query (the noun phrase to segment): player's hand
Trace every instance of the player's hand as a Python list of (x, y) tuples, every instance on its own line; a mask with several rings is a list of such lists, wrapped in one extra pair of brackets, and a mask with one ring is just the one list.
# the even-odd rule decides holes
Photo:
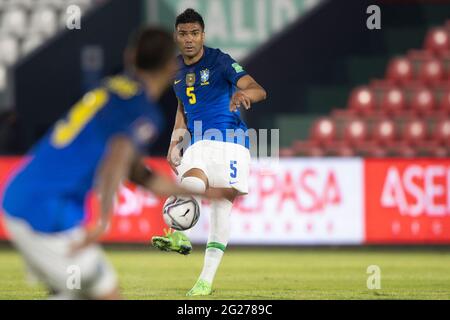
[(242, 91), (237, 91), (232, 97), (230, 103), (230, 110), (231, 112), (235, 112), (241, 105), (245, 107), (246, 110), (250, 109), (251, 105), (251, 99)]
[(107, 223), (100, 223), (98, 226), (92, 229), (86, 231), (86, 233), (84, 237), (80, 242), (76, 243), (70, 248), (70, 252), (69, 253), (70, 255), (74, 255), (81, 250), (97, 242), (100, 238), (105, 232), (107, 228)]
[(181, 161), (181, 152), (177, 146), (178, 145), (171, 145), (169, 148), (169, 150), (167, 156), (167, 160), (170, 166), (176, 175), (178, 175), (178, 171), (177, 171), (176, 167), (180, 165)]

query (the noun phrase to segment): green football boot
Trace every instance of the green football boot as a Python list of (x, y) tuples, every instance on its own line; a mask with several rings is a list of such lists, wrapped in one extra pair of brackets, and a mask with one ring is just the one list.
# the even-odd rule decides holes
[(212, 293), (212, 284), (204, 280), (200, 279), (199, 279), (191, 290), (187, 292), (186, 296), (204, 296), (211, 295)]
[(157, 248), (163, 251), (174, 251), (184, 255), (190, 254), (192, 250), (192, 246), (187, 236), (180, 231), (176, 231), (172, 232), (169, 230), (167, 231), (165, 230), (166, 233), (165, 236), (156, 236), (152, 237), (152, 245)]

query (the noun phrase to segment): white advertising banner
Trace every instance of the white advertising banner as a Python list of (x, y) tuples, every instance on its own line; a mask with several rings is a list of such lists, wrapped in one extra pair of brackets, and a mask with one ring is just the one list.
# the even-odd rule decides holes
[[(298, 159), (282, 159), (275, 165), (269, 167), (256, 161), (252, 164), (249, 183), (250, 187), (249, 194), (241, 198), (233, 207), (230, 244), (300, 244), (304, 245), (315, 244), (362, 244), (364, 237), (364, 226), (363, 161), (359, 159)], [(201, 217), (196, 226), (189, 232), (189, 236), (194, 243), (205, 243), (208, 237), (209, 225), (210, 206), (204, 202)]]

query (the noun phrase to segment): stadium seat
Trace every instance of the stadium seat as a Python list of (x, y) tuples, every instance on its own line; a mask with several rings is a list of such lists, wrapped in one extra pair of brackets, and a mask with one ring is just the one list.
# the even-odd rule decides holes
[(353, 111), (357, 114), (366, 115), (373, 113), (375, 106), (375, 99), (374, 95), (369, 87), (365, 86), (360, 86), (353, 89), (350, 95), (348, 102), (348, 108)]
[(413, 79), (413, 68), (411, 62), (405, 57), (396, 57), (390, 61), (386, 73), (386, 78), (400, 85), (404, 83)]
[(311, 140), (321, 145), (329, 145), (335, 140), (336, 136), (336, 128), (335, 124), (331, 118), (318, 118), (313, 125), (311, 135)]
[(291, 148), (295, 156), (305, 156), (318, 157), (325, 156), (325, 152), (323, 147), (319, 146), (317, 143), (310, 140), (302, 141), (304, 140), (296, 140), (298, 141), (294, 141)]
[(17, 61), (19, 52), (17, 40), (13, 37), (9, 36), (3, 36), (1, 37), (0, 38), (0, 53), (1, 51), (0, 59), (0, 63), (2, 63), (8, 66), (12, 65), (13, 64)]
[(431, 90), (425, 87), (420, 87), (422, 88), (413, 89), (410, 95), (409, 105), (412, 111), (417, 115), (428, 115), (432, 113), (435, 109), (435, 98)]
[(448, 91), (445, 91), (441, 98), (439, 106), (439, 109), (444, 112), (448, 114), (450, 114), (450, 89), (446, 90)]
[(429, 50), (438, 55), (445, 51), (450, 49), (450, 37), (447, 31), (444, 27), (437, 27), (439, 28), (434, 28), (428, 31), (428, 32), (425, 39), (424, 47), (428, 50)]
[(7, 9), (4, 13), (1, 21), (0, 30), (2, 30), (2, 33), (12, 35), (19, 37), (21, 37), (26, 33), (27, 29), (27, 16), (25, 10), (18, 7), (12, 7)]
[(280, 148), (280, 149), (279, 153), (280, 157), (293, 157), (295, 155), (295, 151), (291, 148)]
[(343, 157), (352, 157), (356, 155), (357, 153), (355, 149), (352, 146), (344, 144), (340, 144), (342, 145), (338, 145), (336, 148), (332, 148), (329, 153), (329, 155)]
[(30, 33), (34, 33), (43, 34), (47, 36), (50, 36), (56, 32), (58, 25), (56, 11), (48, 7), (40, 7), (35, 10), (31, 13), (30, 20)]
[(419, 80), (423, 81), (424, 84), (429, 85), (436, 85), (441, 83), (445, 78), (444, 64), (440, 60), (436, 58), (432, 58), (422, 63), (419, 68), (418, 77)]
[(408, 119), (404, 125), (402, 137), (405, 142), (410, 146), (423, 146), (428, 136), (426, 124), (423, 120), (417, 118), (415, 119)]
[(14, 0), (12, 1), (10, 0), (10, 5), (14, 4), (14, 5), (24, 9), (29, 10), (35, 5), (38, 3), (39, 3), (43, 0), (38, 1), (34, 0)]
[(393, 115), (399, 115), (405, 110), (406, 106), (406, 101), (404, 93), (400, 88), (396, 87), (391, 87), (388, 89), (383, 91), (381, 97), (381, 102), (380, 107), (383, 114), (392, 116)]
[(352, 119), (345, 124), (343, 137), (345, 142), (352, 146), (359, 146), (365, 142), (368, 138), (368, 130), (367, 125), (364, 120), (358, 119)]
[(446, 118), (448, 119), (441, 119), (437, 124), (435, 127), (433, 134), (433, 138), (441, 145), (447, 146), (450, 147), (450, 119)]
[(67, 1), (65, 0), (40, 0), (40, 6), (54, 8), (60, 10), (65, 9), (65, 8), (67, 5)]
[(309, 138), (307, 141), (301, 140), (294, 141), (292, 148), (295, 155), (318, 156), (326, 156), (325, 150), (331, 146), (335, 143), (336, 133), (336, 126), (334, 122), (331, 118), (324, 117), (316, 120), (313, 124), (310, 131)]
[(375, 122), (372, 131), (372, 137), (374, 141), (377, 145), (384, 146), (392, 145), (395, 141), (397, 137), (396, 127), (394, 121), (388, 118), (382, 118)]

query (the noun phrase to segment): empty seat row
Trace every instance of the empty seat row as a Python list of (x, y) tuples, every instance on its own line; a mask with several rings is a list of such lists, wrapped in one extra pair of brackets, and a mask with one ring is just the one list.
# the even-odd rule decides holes
[(17, 37), (24, 37), (31, 33), (39, 33), (51, 36), (59, 29), (63, 28), (65, 26), (68, 16), (66, 12), (59, 13), (56, 11), (48, 7), (42, 7), (28, 14), (28, 13), (21, 9), (17, 8), (8, 11), (4, 13), (0, 13), (0, 34), (7, 35), (11, 35)]
[(427, 115), (435, 113), (442, 114), (450, 114), (450, 87), (444, 91), (435, 91), (419, 84), (415, 84), (402, 88), (383, 82), (376, 82), (368, 86), (359, 86), (352, 90), (349, 97), (346, 110), (336, 109), (333, 111), (333, 115), (339, 115), (346, 116), (350, 115), (373, 116), (383, 115), (388, 116), (404, 116), (409, 114), (422, 115)]
[(281, 155), (310, 155), (317, 156), (330, 155), (351, 156), (356, 155), (383, 156), (390, 155), (413, 156), (421, 155), (436, 156), (445, 156), (450, 154), (450, 119), (441, 119), (431, 125), (419, 118), (407, 119), (402, 123), (394, 121), (388, 118), (378, 120), (371, 123), (362, 119), (355, 118), (345, 122), (341, 126), (332, 118), (325, 117), (317, 120), (312, 126), (309, 139), (305, 141), (295, 141), (291, 148), (282, 150)]
[(68, 5), (74, 4), (79, 6), (83, 8), (86, 8), (96, 1), (90, 0), (0, 0), (0, 10), (7, 10), (11, 8), (20, 8), (24, 9), (29, 10), (43, 6), (50, 7), (61, 10), (65, 9)]
[(45, 37), (38, 34), (34, 34), (20, 41), (12, 37), (8, 37), (0, 36), (0, 52), (2, 53), (0, 56), (0, 63), (5, 65), (10, 66), (16, 63), (20, 57), (22, 57), (26, 55), (38, 47), (45, 41)]

